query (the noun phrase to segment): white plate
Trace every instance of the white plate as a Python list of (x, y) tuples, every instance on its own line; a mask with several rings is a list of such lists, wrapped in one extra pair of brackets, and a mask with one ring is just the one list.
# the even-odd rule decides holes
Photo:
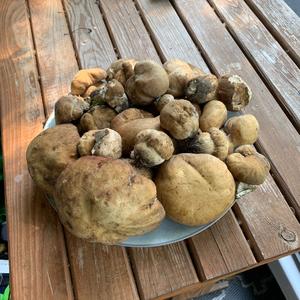
[[(192, 227), (179, 224), (167, 218), (164, 219), (158, 228), (148, 233), (141, 236), (130, 237), (125, 241), (119, 244), (126, 247), (153, 247), (165, 245), (170, 244), (181, 241), (197, 234), (207, 229), (224, 216), (228, 212), (231, 207), (229, 207), (222, 215), (215, 220), (205, 225), (200, 226), (196, 227)], [(49, 117), (44, 127), (44, 129), (50, 128), (55, 126), (55, 122), (54, 111)], [(237, 199), (253, 190), (253, 186), (244, 190), (236, 196)], [(50, 198), (49, 201), (54, 208), (53, 202)], [(231, 206), (234, 204), (233, 202)]]

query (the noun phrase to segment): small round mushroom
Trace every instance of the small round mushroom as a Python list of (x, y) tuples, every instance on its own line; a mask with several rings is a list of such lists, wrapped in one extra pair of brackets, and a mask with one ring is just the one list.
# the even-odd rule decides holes
[(163, 163), (166, 160), (170, 159), (174, 151), (174, 146), (172, 141), (170, 137), (164, 132), (152, 129), (147, 129), (138, 133), (135, 140), (136, 140), (134, 147), (133, 154), (134, 159), (138, 162), (147, 167), (153, 167)]
[(85, 132), (81, 137), (79, 143), (77, 147), (78, 148), (78, 152), (80, 155), (81, 156), (91, 155), (92, 154), (92, 150), (95, 144), (95, 135), (98, 130), (92, 130)]
[(208, 131), (208, 129), (212, 127), (221, 128), (225, 122), (227, 118), (227, 111), (226, 107), (221, 101), (213, 100), (207, 103), (206, 103), (204, 107), (201, 115), (199, 120), (200, 128), (203, 131)]
[(134, 73), (134, 68), (137, 62), (135, 59), (120, 59), (111, 64), (111, 65), (107, 70), (107, 80), (110, 81), (115, 78), (118, 82), (119, 81), (125, 88), (126, 82)]
[(258, 122), (254, 116), (250, 114), (246, 114), (228, 119), (224, 127), (225, 132), (227, 133), (231, 144), (230, 147), (231, 148), (230, 153), (236, 147), (242, 145), (255, 143), (258, 137), (259, 130), (259, 126)]
[(177, 59), (174, 59), (167, 61), (164, 63), (164, 67), (169, 77), (169, 88), (167, 93), (172, 95), (177, 98), (179, 98), (183, 97), (185, 92), (185, 88), (187, 84), (187, 82), (196, 77), (204, 74), (203, 71), (196, 67), (184, 61)]
[(89, 103), (85, 102), (83, 98), (71, 95), (67, 95), (60, 98), (55, 104), (55, 118), (56, 124), (69, 123), (70, 123), (79, 119), (83, 114), (83, 113), (89, 109)]
[(136, 64), (134, 68), (134, 74), (127, 80), (126, 85), (126, 93), (129, 99), (133, 104), (138, 105), (148, 105), (154, 101), (158, 97), (166, 93), (169, 86), (169, 81), (168, 76), (164, 68), (155, 62), (150, 60), (141, 61)]
[(106, 129), (98, 130), (95, 134), (95, 143), (91, 152), (92, 152), (93, 155), (112, 158), (117, 159), (121, 157), (122, 155), (122, 141), (121, 137), (118, 132), (108, 128), (104, 128)]
[(108, 128), (111, 126), (111, 122), (113, 118), (117, 115), (115, 111), (112, 109), (108, 107), (104, 106), (94, 106), (80, 118), (80, 125), (83, 132), (85, 132), (91, 130), (101, 129)]
[(250, 101), (252, 97), (252, 92), (250, 88), (242, 78), (237, 75), (224, 75), (219, 79), (219, 83), (217, 91), (217, 95), (218, 99), (224, 103), (229, 111), (239, 111), (245, 107)]
[(196, 134), (199, 128), (199, 116), (194, 106), (189, 101), (185, 100), (175, 100), (177, 101), (172, 101), (167, 104), (163, 108), (160, 113), (160, 119), (161, 127), (167, 130), (175, 139), (182, 140), (190, 137)]
[(251, 145), (242, 145), (235, 150), (235, 153), (230, 154), (227, 158), (226, 161), (228, 168), (236, 180), (247, 184), (256, 185), (262, 184), (265, 180), (270, 170), (270, 165), (268, 160), (262, 155), (256, 152), (255, 148)]
[(165, 105), (171, 101), (174, 101), (174, 96), (170, 94), (165, 94), (160, 97), (159, 97), (155, 100), (154, 104), (158, 111), (160, 112)]
[(200, 104), (202, 104), (212, 100), (216, 99), (216, 93), (218, 85), (218, 80), (216, 76), (212, 74), (205, 74), (193, 79), (188, 82), (185, 92), (186, 97), (191, 101)]
[(81, 70), (75, 74), (75, 75), (71, 83), (71, 93), (74, 95), (83, 95), (89, 87), (97, 83), (106, 78), (106, 71), (100, 68), (90, 68), (92, 69), (87, 69)]

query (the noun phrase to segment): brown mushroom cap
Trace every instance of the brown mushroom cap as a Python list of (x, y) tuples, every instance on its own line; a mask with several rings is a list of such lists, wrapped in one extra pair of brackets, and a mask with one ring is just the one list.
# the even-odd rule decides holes
[(134, 70), (134, 74), (127, 80), (126, 85), (126, 92), (131, 102), (136, 105), (147, 105), (154, 101), (154, 99), (166, 93), (169, 86), (169, 81), (168, 76), (164, 68), (155, 62), (153, 61), (148, 60), (144, 61), (141, 61), (136, 64)]
[(91, 241), (107, 244), (113, 244), (121, 241), (130, 236), (140, 235), (150, 231), (157, 227), (164, 217), (165, 213), (161, 203), (157, 200), (155, 184), (147, 178), (136, 173), (132, 167), (127, 163), (121, 160), (115, 160), (93, 156), (84, 156), (65, 169), (57, 181), (55, 197), (55, 202), (61, 221), (68, 230), (76, 236)]
[(167, 104), (163, 108), (160, 113), (160, 117), (161, 127), (167, 130), (175, 139), (182, 140), (192, 136), (196, 134), (199, 128), (199, 116), (195, 108), (189, 101), (185, 100), (175, 100), (177, 101), (172, 101)]
[(171, 158), (171, 157), (174, 152), (174, 148), (173, 143), (170, 137), (164, 132), (152, 129), (147, 129), (138, 133), (135, 139), (135, 144), (133, 152), (134, 157), (138, 162), (147, 167), (152, 167), (158, 165)]
[(217, 91), (217, 95), (218, 99), (222, 101), (226, 106), (229, 111), (239, 111), (247, 105), (250, 101), (252, 97), (252, 92), (249, 86), (237, 75), (224, 75), (219, 79), (219, 83)]
[(226, 166), (222, 161), (211, 155), (207, 154), (191, 154), (189, 153), (176, 155), (162, 165), (159, 169), (158, 174), (155, 180), (159, 200), (162, 202), (168, 216), (179, 223), (192, 226), (197, 226), (206, 224), (214, 220), (221, 215), (233, 203), (235, 196), (235, 183), (233, 178)]
[(234, 178), (238, 181), (253, 185), (257, 185), (262, 184), (265, 180), (270, 170), (270, 165), (267, 159), (262, 155), (256, 152), (252, 145), (244, 145), (237, 148), (234, 153), (231, 154), (227, 157), (226, 162), (227, 165)]
[(117, 115), (115, 111), (112, 109), (108, 107), (104, 106), (96, 106), (91, 108), (88, 112), (83, 115), (80, 120), (81, 129), (85, 132), (91, 130), (102, 129), (111, 127), (111, 122), (113, 118)]
[(228, 119), (224, 127), (225, 132), (229, 135), (229, 138), (234, 147), (241, 145), (247, 144), (251, 144), (255, 143), (258, 137), (259, 131), (259, 125), (257, 120), (254, 116), (250, 114), (246, 114)]
[(200, 104), (202, 104), (212, 100), (216, 99), (216, 93), (218, 85), (218, 80), (216, 76), (212, 74), (204, 74), (193, 79), (188, 82), (187, 85), (185, 92), (186, 97), (191, 101)]
[(165, 94), (155, 100), (154, 104), (158, 111), (160, 112), (166, 104), (170, 102), (170, 101), (174, 101), (174, 96), (170, 94)]
[(171, 59), (173, 60), (169, 60), (164, 63), (164, 67), (169, 77), (169, 88), (167, 92), (167, 93), (172, 95), (177, 98), (183, 97), (184, 96), (185, 88), (187, 84), (188, 81), (200, 75), (204, 75), (203, 71), (196, 67), (184, 61), (177, 59)]
[(92, 150), (95, 144), (95, 134), (99, 131), (97, 130), (92, 130), (85, 132), (81, 137), (79, 143), (77, 147), (79, 152), (80, 156), (92, 155)]
[(71, 83), (71, 93), (74, 95), (82, 95), (86, 92), (87, 88), (97, 83), (106, 78), (106, 71), (100, 68), (93, 68), (89, 69), (86, 69), (78, 71), (75, 75)]
[(36, 185), (49, 195), (53, 195), (53, 188), (57, 179), (60, 174), (68, 164), (76, 160), (78, 156), (77, 151), (77, 145), (80, 138), (76, 127), (71, 124), (62, 124), (45, 130), (42, 132), (32, 140), (27, 149), (26, 156), (29, 172)]
[(200, 124), (200, 129), (203, 131), (208, 131), (208, 129), (212, 127), (221, 128), (225, 122), (227, 118), (227, 111), (226, 107), (221, 101), (213, 100), (207, 103), (206, 103), (204, 107), (201, 115), (199, 120)]

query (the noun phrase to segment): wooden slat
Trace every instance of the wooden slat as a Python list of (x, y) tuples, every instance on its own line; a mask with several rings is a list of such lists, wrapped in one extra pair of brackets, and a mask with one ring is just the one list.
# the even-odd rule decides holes
[(281, 45), (286, 49), (288, 53), (299, 66), (300, 64), (300, 19), (298, 15), (282, 0), (246, 0), (246, 2), (256, 14)]
[[(242, 232), (239, 227), (237, 222), (233, 216), (232, 212), (230, 211), (219, 221), (211, 227), (210, 232), (204, 232), (191, 239), (187, 240), (193, 254), (194, 258), (197, 262), (198, 272), (200, 273), (203, 280), (214, 279), (212, 278), (220, 277), (244, 268), (246, 266), (254, 265), (256, 261), (247, 244), (239, 243), (244, 238)], [(219, 253), (215, 253), (216, 249), (214, 243), (211, 243), (212, 239), (218, 246), (218, 248), (222, 255), (222, 260)], [(230, 243), (226, 242), (230, 239)]]
[(0, 29), (1, 33), (0, 54), (0, 83), (1, 119), (5, 180), (5, 190), (8, 225), (9, 241), (10, 283), (13, 299), (73, 299), (64, 241), (61, 226), (52, 209), (42, 195), (34, 188), (28, 172), (25, 156), (26, 148), (31, 139), (41, 131), (44, 118), (43, 106), (35, 61), (30, 29), (25, 1), (3, 0), (0, 4)]
[(76, 299), (107, 299), (134, 300), (139, 299), (125, 249), (121, 247), (111, 246), (105, 246), (95, 243), (87, 243), (74, 237), (67, 233), (69, 258), (71, 262), (72, 274), (74, 278), (74, 288)]
[(70, 83), (74, 75), (78, 69), (78, 67), (68, 29), (62, 5), (60, 1), (39, 0), (28, 0), (31, 16), (32, 28), (37, 54), (38, 65), (41, 72), (41, 83), (47, 116), (52, 112), (54, 104), (58, 98), (70, 91)]
[(175, 291), (198, 282), (197, 276), (184, 243), (178, 243), (170, 245), (154, 248), (130, 248), (129, 251), (134, 272), (137, 279), (140, 295), (142, 299), (155, 299), (161, 296)]
[[(209, 59), (212, 68), (218, 74), (235, 73), (243, 77), (253, 90), (253, 101), (246, 108), (246, 112), (254, 114), (259, 121), (261, 129), (258, 145), (272, 160), (272, 169), (287, 194), (288, 189), (293, 192), (293, 196), (289, 196), (299, 216), (299, 201), (300, 197), (298, 179), (300, 175), (300, 170), (294, 166), (299, 164), (299, 135), (274, 100), (272, 96), (223, 25), (215, 14), (212, 8), (204, 1), (175, 1), (175, 7), (191, 33), (195, 41)], [(294, 243), (287, 245), (280, 237), (277, 224), (281, 221), (281, 225), (299, 234), (299, 226), (271, 177), (269, 177), (267, 182), (257, 191), (237, 202), (244, 204), (240, 206), (241, 213), (245, 215), (244, 222), (248, 227), (254, 240), (256, 254), (260, 259), (273, 257), (293, 249), (297, 249), (298, 245)], [(261, 210), (261, 203), (267, 203), (269, 209)], [(252, 214), (255, 210), (264, 213), (257, 218), (257, 213)], [(266, 227), (265, 222), (272, 225)], [(268, 234), (268, 239), (263, 238)], [(252, 227), (254, 223), (258, 225)], [(219, 48), (221, 43), (223, 47)]]
[(81, 1), (63, 0), (64, 6), (67, 14), (72, 37), (76, 48), (79, 59), (79, 63), (81, 64), (82, 68), (99, 67), (107, 68), (110, 64), (110, 63), (116, 59), (116, 55), (111, 41), (98, 7), (97, 5), (97, 1)]
[(291, 59), (245, 3), (243, 0), (209, 0), (216, 10), (221, 16), (231, 33), (236, 39), (254, 65), (257, 67), (261, 74), (278, 98), (298, 129), (300, 128), (300, 93), (300, 71), (296, 64)]
[[(136, 59), (152, 59), (158, 61), (159, 57), (153, 45), (150, 37), (142, 22), (134, 5), (133, 1), (118, 1), (102, 0), (100, 2), (100, 6), (107, 21), (108, 27), (114, 40), (121, 57), (126, 58), (134, 57)], [(123, 47), (123, 45), (130, 45), (130, 47)], [(122, 22), (118, 21), (122, 18)]]

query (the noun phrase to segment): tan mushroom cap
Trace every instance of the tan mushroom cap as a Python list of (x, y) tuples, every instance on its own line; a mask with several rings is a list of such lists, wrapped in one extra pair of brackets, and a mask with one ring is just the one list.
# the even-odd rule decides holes
[(185, 100), (175, 100), (177, 101), (172, 101), (167, 104), (163, 108), (160, 113), (160, 119), (161, 127), (167, 130), (175, 139), (182, 140), (190, 137), (196, 134), (199, 128), (199, 116), (195, 108), (189, 101)]
[(115, 160), (94, 156), (84, 156), (65, 169), (59, 178), (56, 185), (55, 202), (60, 219), (66, 228), (77, 237), (106, 244), (114, 244), (123, 240), (130, 236), (140, 235), (150, 231), (157, 227), (165, 215), (164, 209), (156, 196), (156, 188), (154, 183), (145, 177), (137, 174), (129, 164), (121, 160)]
[(242, 182), (253, 185), (257, 185), (262, 184), (265, 180), (270, 170), (270, 165), (268, 160), (262, 155), (256, 152), (254, 147), (251, 145), (244, 145), (237, 148), (234, 153), (230, 154), (227, 158), (226, 161), (228, 168), (236, 180)]
[(77, 147), (78, 148), (78, 152), (80, 155), (81, 156), (91, 155), (92, 154), (92, 150), (95, 144), (95, 134), (100, 130), (92, 130), (85, 132), (81, 137), (79, 143)]
[(170, 102), (170, 101), (174, 101), (175, 100), (173, 95), (169, 94), (165, 94), (155, 100), (154, 104), (158, 111), (160, 112), (166, 104)]
[(192, 226), (197, 226), (206, 224), (214, 220), (224, 213), (230, 206), (233, 202), (235, 197), (235, 184), (234, 179), (224, 163), (220, 160), (213, 156), (208, 154), (191, 154), (190, 153), (176, 155), (162, 165), (155, 180), (159, 200), (162, 202), (168, 216), (179, 223)]

